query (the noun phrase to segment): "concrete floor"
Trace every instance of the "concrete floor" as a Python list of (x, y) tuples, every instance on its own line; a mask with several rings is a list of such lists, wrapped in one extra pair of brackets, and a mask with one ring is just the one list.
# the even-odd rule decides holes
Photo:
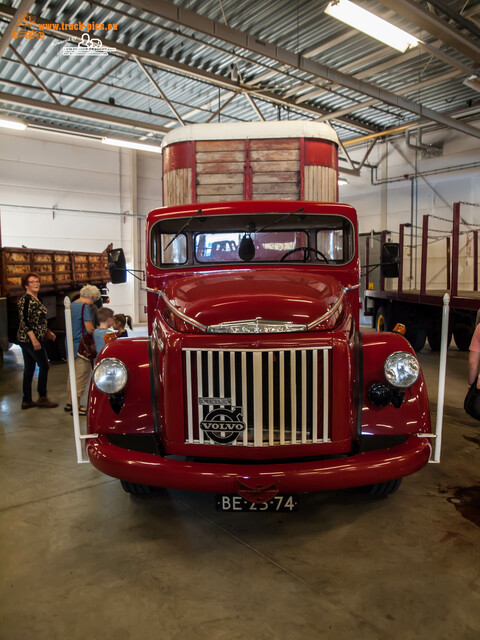
[[(0, 370), (1, 542), (0, 638), (7, 640), (102, 639), (122, 640), (164, 638), (169, 640), (306, 639), (328, 638), (334, 640), (393, 639), (478, 640), (480, 633), (480, 425), (463, 413), (462, 405), (466, 387), (466, 354), (451, 348), (449, 352), (443, 457), (441, 465), (431, 465), (405, 480), (397, 494), (377, 501), (351, 490), (302, 496), (298, 514), (251, 513), (215, 513), (212, 495), (163, 490), (145, 499), (132, 498), (123, 492), (119, 482), (75, 461), (71, 416), (64, 413), (66, 364), (53, 365), (49, 374), (49, 396), (61, 403), (60, 408), (20, 411), (22, 366), (20, 353), (9, 351)], [(438, 356), (427, 349), (420, 354), (434, 413)]]

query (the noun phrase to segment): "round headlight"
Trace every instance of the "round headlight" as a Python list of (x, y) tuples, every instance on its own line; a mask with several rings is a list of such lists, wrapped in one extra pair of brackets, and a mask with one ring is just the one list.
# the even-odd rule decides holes
[(102, 392), (108, 394), (114, 394), (119, 392), (125, 388), (128, 380), (128, 374), (126, 366), (120, 360), (113, 358), (105, 358), (96, 365), (93, 372), (93, 381), (96, 387)]
[(418, 378), (420, 371), (420, 365), (417, 359), (412, 355), (406, 352), (398, 351), (388, 356), (384, 364), (384, 372), (386, 380), (393, 386), (401, 388), (406, 388), (415, 383)]

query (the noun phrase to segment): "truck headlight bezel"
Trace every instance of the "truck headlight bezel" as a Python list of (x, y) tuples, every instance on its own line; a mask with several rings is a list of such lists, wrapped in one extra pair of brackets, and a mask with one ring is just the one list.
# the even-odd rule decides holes
[(97, 363), (93, 371), (92, 379), (95, 386), (99, 391), (108, 395), (113, 395), (121, 392), (126, 386), (128, 382), (128, 372), (127, 368), (123, 362), (116, 358), (105, 358)]
[(388, 383), (394, 387), (401, 389), (405, 389), (411, 386), (417, 381), (420, 374), (420, 364), (417, 358), (408, 352), (400, 351), (396, 351), (387, 357), (384, 364), (384, 375)]

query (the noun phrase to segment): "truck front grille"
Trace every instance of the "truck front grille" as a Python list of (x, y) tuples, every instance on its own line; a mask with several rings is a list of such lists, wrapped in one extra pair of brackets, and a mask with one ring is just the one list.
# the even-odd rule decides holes
[(329, 372), (331, 347), (310, 349), (252, 350), (220, 350), (184, 349), (184, 359), (186, 414), (187, 418), (185, 442), (192, 444), (215, 444), (258, 447), (266, 446), (319, 443), (330, 441), (329, 420)]

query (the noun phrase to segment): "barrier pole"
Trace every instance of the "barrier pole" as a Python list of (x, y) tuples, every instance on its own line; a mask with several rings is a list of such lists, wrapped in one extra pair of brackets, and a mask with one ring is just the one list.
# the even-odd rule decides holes
[(439, 378), (438, 384), (437, 407), (437, 411), (435, 433), (435, 445), (432, 463), (439, 463), (440, 459), (442, 439), (444, 398), (445, 392), (446, 368), (448, 345), (447, 343), (449, 319), (449, 310), (450, 294), (444, 293), (443, 302), (441, 340)]
[(81, 434), (78, 407), (77, 389), (75, 371), (75, 361), (73, 345), (73, 336), (71, 316), (71, 300), (66, 296), (64, 300), (67, 349), (68, 368), (69, 372), (73, 419), (74, 434), (77, 458), (77, 463), (85, 463), (90, 461), (85, 459)]

